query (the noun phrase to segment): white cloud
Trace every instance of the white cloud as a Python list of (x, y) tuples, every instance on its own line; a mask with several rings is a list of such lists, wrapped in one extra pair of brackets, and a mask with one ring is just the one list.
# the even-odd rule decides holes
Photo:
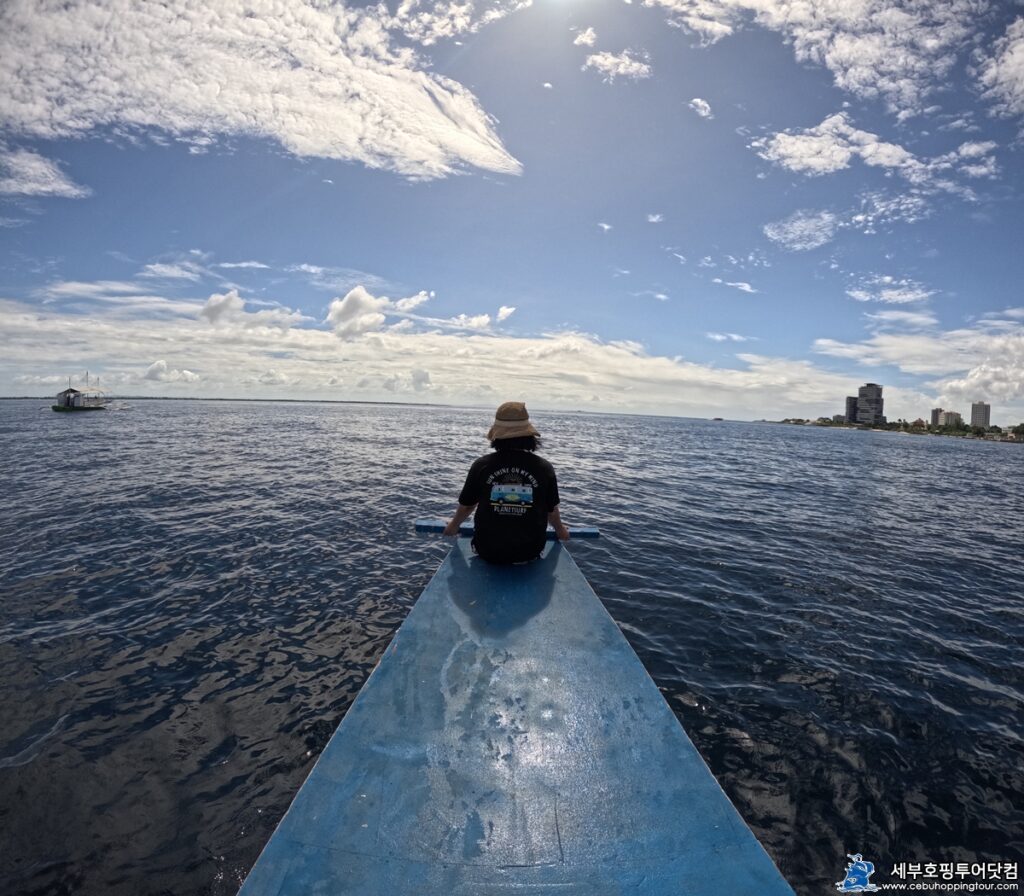
[(662, 223), (664, 220), (664, 215), (660, 213), (651, 213), (646, 215), (646, 219), (648, 223)]
[(867, 99), (882, 98), (890, 110), (906, 115), (923, 111), (928, 94), (945, 86), (959, 53), (974, 30), (979, 8), (970, 0), (924, 0), (896, 5), (890, 0), (865, 0), (809, 3), (804, 0), (644, 0), (645, 6), (667, 10), (671, 23), (700, 36), (704, 43), (713, 43), (732, 34), (751, 19), (760, 26), (781, 33), (792, 46), (798, 61), (822, 65), (832, 72), (836, 86), (858, 97)]
[(817, 175), (834, 172), (847, 167), (854, 153), (853, 146), (838, 132), (848, 128), (845, 113), (840, 113), (824, 120), (820, 126), (795, 133), (779, 132), (770, 137), (754, 140), (751, 145), (761, 157), (796, 172)]
[(596, 41), (596, 33), (594, 27), (588, 27), (577, 35), (573, 42), (574, 45), (592, 47)]
[(499, 309), (496, 316), (498, 322), (506, 321), (516, 310), (516, 307), (512, 306), (506, 306), (502, 305)]
[(418, 368), (414, 368), (410, 373), (410, 383), (414, 391), (423, 391), (431, 387), (431, 377), (428, 371)]
[(59, 308), (61, 312), (80, 314), (98, 310), (111, 317), (131, 318), (141, 315), (151, 317), (195, 317), (201, 308), (193, 299), (170, 299), (153, 293), (153, 283), (140, 284), (130, 281), (102, 281), (53, 281), (33, 293), (44, 305)]
[(699, 98), (692, 98), (688, 104), (691, 109), (702, 118), (710, 119), (714, 117), (710, 105), (706, 100)]
[[(425, 3), (421, 0), (402, 0), (394, 17), (385, 21), (387, 27), (400, 30), (410, 39), (429, 46), (442, 39), (448, 39), (464, 34), (475, 33), (485, 26), (532, 5), (532, 0), (492, 0), (488, 3), (475, 0), (436, 0), (432, 3)], [(462, 42), (454, 41), (458, 46)]]
[(889, 310), (872, 313), (868, 313), (864, 316), (879, 329), (897, 327), (907, 329), (923, 329), (937, 325), (938, 321), (930, 312), (920, 311), (915, 312)]
[(974, 122), (974, 117), (973, 112), (967, 112), (962, 114), (944, 116), (940, 118), (940, 122), (937, 129), (940, 131), (951, 131), (976, 132), (980, 130), (979, 126)]
[(543, 88), (549, 90), (553, 89), (553, 87), (552, 83), (548, 82), (543, 82), (542, 85)]
[(200, 279), (201, 268), (193, 264), (177, 264), (154, 263), (145, 265), (139, 276), (143, 277), (165, 279), (182, 279), (195, 282)]
[(198, 317), (218, 326), (243, 327), (271, 327), (281, 329), (286, 329), (307, 319), (299, 312), (281, 307), (274, 307), (254, 312), (245, 312), (245, 301), (240, 297), (237, 290), (233, 289), (223, 294), (212, 293), (198, 313)]
[(245, 304), (235, 289), (223, 294), (212, 294), (208, 299), (200, 312), (200, 316), (212, 323), (216, 323), (221, 320), (243, 314)]
[(830, 242), (840, 230), (851, 229), (870, 235), (878, 233), (880, 229), (899, 223), (914, 223), (928, 218), (932, 213), (932, 207), (926, 192), (915, 188), (902, 193), (890, 194), (879, 191), (867, 191), (858, 196), (858, 204), (854, 208), (836, 212), (825, 210), (799, 210), (785, 219), (765, 225), (762, 230), (771, 240), (788, 249), (798, 251), (813, 249)]
[[(434, 319), (418, 317), (410, 313), (434, 297), (434, 292), (422, 291), (410, 297), (394, 300), (383, 296), (379, 297), (373, 295), (361, 284), (350, 290), (343, 298), (335, 298), (330, 304), (326, 321), (340, 339), (349, 340), (383, 329), (388, 315), (404, 316), (408, 319), (421, 320), (437, 323)], [(391, 331), (398, 329), (398, 325), (392, 325)]]
[(891, 304), (911, 304), (924, 301), (933, 295), (934, 291), (911, 279), (898, 279), (889, 275), (876, 275), (865, 279), (859, 286), (847, 290), (847, 295), (858, 301), (867, 302), (879, 302)]
[(240, 262), (227, 262), (216, 264), (217, 267), (225, 269), (269, 269), (269, 266), (260, 262), (251, 260)]
[(325, 292), (344, 293), (357, 286), (363, 286), (368, 289), (380, 292), (390, 290), (394, 284), (375, 274), (357, 269), (342, 267), (329, 267), (307, 263), (289, 266), (287, 272), (303, 274), (312, 286)]
[(995, 42), (990, 55), (982, 55), (980, 64), (976, 72), (978, 79), (984, 90), (984, 96), (991, 101), (996, 112), (1005, 115), (1024, 115), (1024, 17), (1018, 17), (1007, 29), (1006, 33)]
[(261, 384), (275, 386), (288, 384), (289, 378), (284, 374), (275, 369), (268, 369), (256, 379)]
[(998, 166), (990, 154), (997, 146), (992, 142), (966, 142), (950, 152), (932, 158), (920, 159), (900, 145), (884, 141), (876, 134), (853, 127), (845, 111), (825, 118), (818, 126), (806, 129), (782, 132), (752, 141), (751, 146), (763, 158), (791, 171), (812, 176), (828, 174), (847, 168), (853, 159), (858, 158), (866, 165), (885, 169), (898, 174), (919, 189), (957, 193), (967, 198), (972, 198), (972, 192), (949, 178), (958, 173), (969, 177), (992, 176), (998, 172)]
[(735, 282), (726, 281), (720, 278), (714, 278), (712, 282), (722, 285), (728, 286), (744, 292), (753, 294), (758, 292), (758, 290), (752, 287), (749, 283), (741, 281)]
[(726, 341), (741, 342), (749, 341), (753, 338), (734, 333), (724, 332), (706, 332), (707, 338), (717, 342), (724, 342)]
[(121, 281), (101, 280), (99, 281), (56, 281), (49, 284), (40, 291), (41, 295), (54, 298), (63, 297), (92, 297), (122, 294), (127, 295), (138, 293), (140, 286), (132, 281)]
[[(83, 198), (91, 195), (91, 190), (73, 183), (54, 162), (28, 150), (10, 149), (0, 146), (0, 195), (17, 195), (42, 197)], [(6, 93), (6, 89), (0, 92), (0, 98)], [(0, 59), (0, 73), (4, 63)], [(0, 110), (4, 100), (0, 99)]]
[(647, 53), (635, 54), (627, 49), (618, 55), (605, 51), (590, 55), (586, 59), (583, 70), (591, 68), (601, 73), (607, 83), (613, 83), (618, 77), (634, 80), (645, 79), (651, 77), (652, 71)]
[(987, 359), (970, 369), (964, 376), (948, 378), (934, 383), (933, 387), (939, 391), (940, 399), (951, 405), (961, 401), (965, 406), (968, 402), (983, 400), (1010, 404), (1024, 398), (1024, 339), (1020, 339), (1014, 347), (999, 358)]
[[(265, 0), (258, 15), (241, 3), (208, 4), (177, 0), (157, 4), (123, 0), (73, 0), (61, 4), (7, 3), (0, 7), (0, 117), (9, 133), (47, 139), (84, 136), (100, 128), (114, 128), (129, 134), (164, 132), (199, 146), (225, 134), (275, 140), (293, 155), (352, 160), (414, 178), (439, 178), (470, 166), (509, 175), (519, 173), (520, 165), (503, 147), (491, 121), (470, 91), (453, 80), (423, 70), (423, 63), (412, 50), (395, 45), (387, 28), (401, 26), (381, 7), (356, 8), (291, 0)], [(418, 31), (413, 18), (405, 18), (406, 33), (427, 40), (428, 31)]]
[(765, 225), (762, 230), (769, 239), (792, 251), (807, 251), (828, 243), (834, 236), (838, 224), (835, 214), (825, 211), (799, 210), (785, 219)]
[(823, 354), (854, 360), (867, 366), (892, 365), (907, 373), (933, 375), (948, 375), (972, 369), (983, 363), (990, 352), (994, 338), (989, 334), (967, 330), (955, 330), (938, 333), (898, 332), (878, 332), (862, 342), (846, 343), (830, 339), (819, 339), (814, 342), (814, 350)]
[(606, 233), (613, 229), (612, 225), (604, 222), (598, 222), (597, 225), (602, 231)]
[(846, 216), (842, 226), (849, 226), (864, 233), (871, 234), (876, 233), (879, 227), (898, 222), (915, 223), (930, 216), (931, 208), (927, 199), (917, 191), (890, 195), (877, 191), (869, 191), (859, 196), (859, 207)]
[(962, 143), (958, 150), (958, 155), (964, 159), (973, 159), (980, 158), (986, 155), (996, 148), (997, 144), (992, 141), (975, 141)]
[(427, 302), (433, 297), (433, 293), (429, 293), (425, 291), (420, 291), (416, 295), (398, 300), (394, 302), (394, 307), (399, 311), (404, 312), (408, 312), (413, 310)]
[(999, 168), (994, 158), (990, 157), (975, 164), (968, 164), (961, 166), (960, 170), (964, 175), (974, 178), (995, 178), (999, 173)]
[(13, 382), (18, 385), (44, 385), (49, 386), (58, 385), (63, 386), (68, 383), (68, 378), (59, 374), (49, 375), (38, 375), (26, 374), (13, 377)]
[(491, 320), (488, 314), (471, 315), (461, 314), (449, 319), (448, 322), (456, 328), (480, 330), (487, 329), (490, 325)]
[(143, 379), (161, 382), (172, 382), (195, 383), (201, 379), (199, 375), (186, 369), (171, 369), (165, 360), (158, 360), (151, 364), (143, 375)]
[(383, 311), (391, 306), (388, 299), (373, 297), (363, 286), (356, 286), (344, 297), (333, 300), (328, 310), (327, 321), (340, 339), (351, 339), (366, 333), (381, 329), (386, 319)]

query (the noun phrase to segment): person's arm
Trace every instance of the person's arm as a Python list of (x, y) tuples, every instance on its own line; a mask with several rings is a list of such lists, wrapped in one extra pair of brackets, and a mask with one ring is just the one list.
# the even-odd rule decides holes
[(569, 530), (561, 520), (558, 506), (556, 505), (553, 510), (548, 513), (548, 522), (553, 528), (558, 539), (563, 542), (570, 540)]
[(480, 458), (471, 465), (464, 484), (459, 494), (456, 512), (443, 530), (444, 536), (458, 536), (461, 524), (472, 514), (478, 503), (480, 494), (480, 478), (479, 471), (483, 458)]
[(467, 506), (459, 503), (456, 511), (452, 518), (447, 524), (443, 532), (444, 536), (457, 536), (461, 525), (473, 512), (476, 505)]

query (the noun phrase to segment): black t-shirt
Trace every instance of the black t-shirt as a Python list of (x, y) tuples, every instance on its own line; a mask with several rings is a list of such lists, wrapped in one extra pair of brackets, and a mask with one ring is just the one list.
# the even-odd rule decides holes
[(542, 552), (546, 538), (547, 516), (559, 503), (558, 487), (554, 469), (548, 461), (528, 451), (503, 449), (479, 458), (471, 467), (458, 501), (464, 506), (476, 505), (474, 545), (479, 555), (490, 562), (508, 563), (534, 559)]

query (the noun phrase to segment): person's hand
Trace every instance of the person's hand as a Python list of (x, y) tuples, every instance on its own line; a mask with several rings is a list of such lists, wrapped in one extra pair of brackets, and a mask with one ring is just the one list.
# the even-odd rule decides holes
[(458, 536), (460, 527), (460, 524), (456, 522), (454, 518), (449, 520), (443, 531), (443, 536)]
[(559, 541), (564, 542), (570, 540), (570, 533), (568, 528), (562, 523), (560, 523), (554, 527), (556, 535)]

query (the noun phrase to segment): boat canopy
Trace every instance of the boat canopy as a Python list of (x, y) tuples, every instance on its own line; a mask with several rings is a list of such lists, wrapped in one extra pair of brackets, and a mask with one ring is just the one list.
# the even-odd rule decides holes
[(80, 395), (86, 397), (103, 397), (107, 395), (107, 390), (94, 387), (81, 389), (69, 388), (64, 390), (57, 395), (58, 398), (68, 396)]

